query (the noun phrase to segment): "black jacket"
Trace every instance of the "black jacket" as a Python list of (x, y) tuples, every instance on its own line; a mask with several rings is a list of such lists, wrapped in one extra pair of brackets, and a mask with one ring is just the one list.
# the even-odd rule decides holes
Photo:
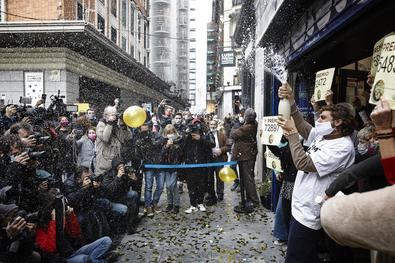
[(80, 183), (76, 180), (74, 176), (70, 176), (64, 183), (64, 189), (68, 202), (77, 212), (83, 210), (95, 208), (94, 207), (97, 198), (103, 197), (103, 185), (98, 188), (93, 188), (93, 185), (85, 190)]
[(160, 163), (161, 159), (160, 154), (163, 144), (164, 146), (165, 140), (158, 134), (150, 132), (146, 132), (142, 133), (140, 132), (137, 136), (136, 144), (135, 145), (135, 149), (136, 157), (140, 159), (146, 164), (155, 164)]

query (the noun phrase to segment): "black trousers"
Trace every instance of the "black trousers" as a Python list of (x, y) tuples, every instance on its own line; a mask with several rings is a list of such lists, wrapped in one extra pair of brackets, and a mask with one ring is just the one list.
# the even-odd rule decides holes
[(254, 205), (259, 206), (259, 199), (256, 188), (254, 176), (254, 172), (255, 160), (247, 160), (245, 161), (240, 161), (239, 163), (240, 177), (243, 181), (245, 189), (247, 201), (251, 201)]
[(285, 263), (319, 263), (318, 254), (318, 245), (321, 235), (321, 230), (314, 230), (304, 226), (292, 217), (291, 221), (289, 234), (288, 241), (288, 245)]
[(207, 175), (187, 175), (186, 178), (187, 184), (190, 200), (191, 206), (195, 207), (199, 204), (203, 204), (204, 195), (206, 191), (207, 187)]
[(216, 194), (223, 197), (224, 193), (224, 182), (220, 180), (219, 175), (219, 171), (220, 171), (222, 167), (218, 167), (220, 168), (213, 168), (209, 169), (209, 172), (207, 180), (207, 185), (208, 189), (209, 199), (216, 200)]

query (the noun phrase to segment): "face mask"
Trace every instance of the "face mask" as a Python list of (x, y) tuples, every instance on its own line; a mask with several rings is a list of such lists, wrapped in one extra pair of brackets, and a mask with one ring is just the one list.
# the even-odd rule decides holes
[(174, 134), (170, 134), (166, 136), (168, 137), (166, 138), (173, 140), (174, 140), (178, 137)]
[(282, 142), (280, 142), (279, 146), (278, 144), (278, 148), (283, 148), (287, 146), (288, 144), (288, 142), (286, 141)]
[(359, 143), (357, 146), (358, 153), (361, 155), (363, 155), (367, 153), (368, 151), (368, 144), (366, 143)]
[(317, 122), (316, 120), (315, 124), (315, 128), (318, 135), (324, 136), (328, 135), (334, 131), (335, 129), (331, 126), (331, 122), (330, 121), (324, 122)]
[(62, 127), (67, 127), (69, 124), (69, 122), (67, 121), (61, 121), (60, 124)]
[(88, 134), (88, 138), (93, 141), (95, 141), (96, 140), (96, 136), (98, 135), (94, 134)]
[(243, 124), (245, 120), (244, 121), (244, 117), (240, 116), (239, 118), (239, 122), (242, 124)]

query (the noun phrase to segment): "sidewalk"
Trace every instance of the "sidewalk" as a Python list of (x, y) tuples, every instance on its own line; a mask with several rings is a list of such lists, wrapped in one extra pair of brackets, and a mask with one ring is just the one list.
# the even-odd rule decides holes
[[(181, 207), (179, 215), (175, 215), (164, 212), (156, 214), (154, 218), (144, 218), (139, 227), (141, 231), (133, 235), (125, 235), (117, 249), (122, 255), (117, 262), (284, 262), (286, 247), (273, 246), (274, 238), (271, 234), (274, 218), (274, 214), (262, 207), (252, 214), (236, 214), (232, 209), (239, 201), (239, 194), (229, 191), (230, 185), (226, 185), (224, 200), (215, 206), (207, 207), (207, 212), (198, 212), (188, 215), (183, 212), (189, 205), (189, 199), (187, 191), (181, 195)], [(163, 210), (166, 206), (166, 195), (164, 190), (161, 200)]]

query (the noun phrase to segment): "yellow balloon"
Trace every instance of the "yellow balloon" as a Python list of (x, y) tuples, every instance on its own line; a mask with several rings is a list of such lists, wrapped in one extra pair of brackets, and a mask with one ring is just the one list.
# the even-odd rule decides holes
[(124, 111), (123, 116), (123, 120), (126, 125), (130, 127), (135, 128), (140, 127), (145, 122), (147, 117), (146, 113), (141, 107), (135, 106), (131, 106)]
[(219, 172), (219, 177), (222, 181), (226, 183), (233, 182), (237, 177), (236, 173), (232, 168), (228, 167), (223, 167)]

